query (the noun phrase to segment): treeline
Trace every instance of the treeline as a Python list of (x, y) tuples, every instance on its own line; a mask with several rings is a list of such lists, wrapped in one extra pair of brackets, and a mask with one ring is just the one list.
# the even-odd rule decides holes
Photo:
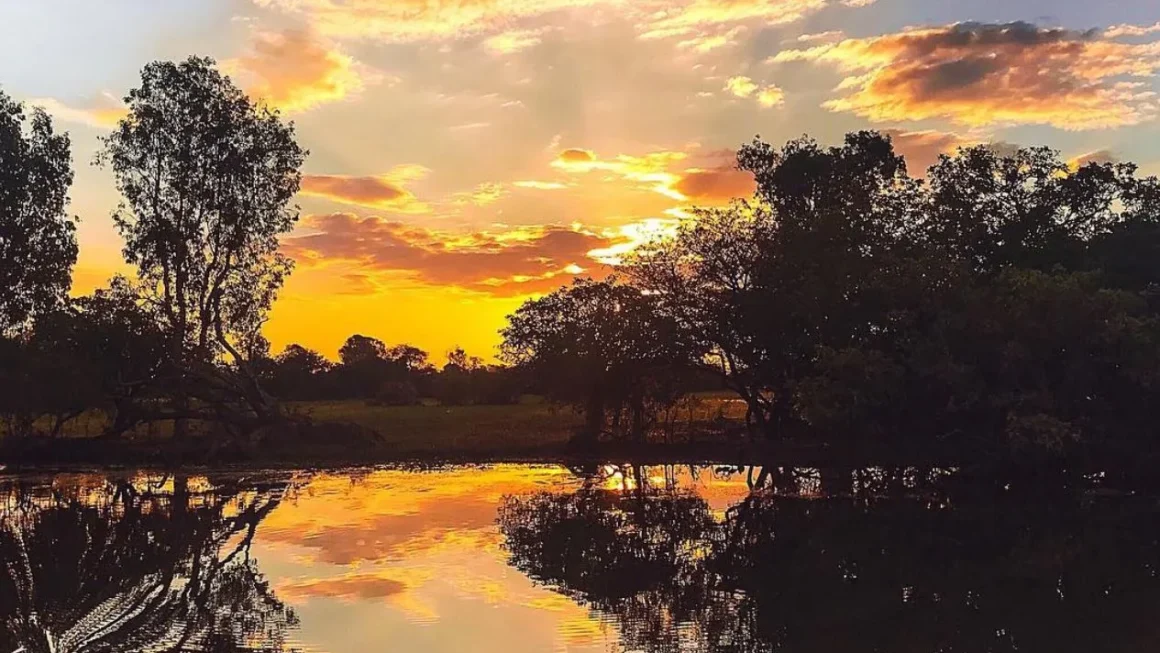
[(614, 279), (581, 281), (521, 307), (503, 334), (505, 359), (539, 373), (539, 380), (587, 411), (588, 438), (597, 438), (622, 405), (639, 425), (678, 395), (671, 381), (692, 369), (711, 369), (747, 405), (747, 427), (756, 438), (909, 451), (950, 451), (969, 457), (1068, 455), (1132, 456), (1156, 453), (1160, 392), (1160, 181), (1139, 175), (1133, 163), (1094, 163), (1069, 167), (1052, 149), (1034, 148), (1005, 153), (981, 144), (942, 157), (922, 178), (911, 176), (887, 135), (863, 132), (849, 134), (841, 146), (823, 147), (806, 137), (779, 148), (757, 139), (739, 150), (738, 167), (756, 177), (756, 195), (723, 208), (698, 210), (673, 236), (638, 249)]
[(448, 352), (446, 363), (440, 369), (431, 363), (427, 352), (410, 345), (387, 346), (380, 340), (362, 335), (354, 335), (347, 339), (339, 351), (339, 361), (334, 363), (317, 352), (296, 344), (288, 345), (283, 352), (274, 357), (260, 356), (254, 362), (259, 377), (272, 394), (286, 400), (315, 400), (360, 399), (379, 405), (414, 405), (431, 399), (443, 405), (515, 404), (528, 389), (526, 377), (510, 367), (485, 364), (480, 358), (468, 355), (461, 347)]

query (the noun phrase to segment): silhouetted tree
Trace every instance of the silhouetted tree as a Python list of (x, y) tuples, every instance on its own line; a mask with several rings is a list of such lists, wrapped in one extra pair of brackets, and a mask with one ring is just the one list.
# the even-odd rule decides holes
[[(224, 418), (221, 397), (231, 394), (262, 422), (276, 416), (277, 408), (260, 387), (245, 357), (246, 344), (256, 336), (292, 263), (278, 252), (278, 237), (292, 230), (298, 209), (289, 203), (299, 188), (301, 166), (307, 153), (295, 143), (293, 127), (283, 123), (276, 111), (257, 105), (217, 70), (211, 59), (192, 57), (180, 63), (154, 62), (143, 68), (141, 84), (125, 98), (129, 113), (106, 139), (98, 161), (111, 168), (124, 201), (113, 217), (125, 241), (125, 261), (137, 266), (142, 289), (147, 292), (170, 339), (170, 357), (181, 374), (174, 416), (180, 418), (191, 412), (190, 394), (211, 386), (213, 396), (199, 397), (202, 403), (215, 403), (215, 417)], [(217, 364), (218, 355), (229, 355), (230, 369)]]
[(69, 137), (55, 132), (50, 117), (40, 109), (33, 109), (28, 116), (23, 106), (0, 91), (0, 337), (23, 325), (34, 315), (61, 307), (71, 284), (71, 272), (78, 254), (74, 221), (66, 212), (69, 200), (67, 195), (73, 176)]
[(697, 352), (674, 320), (658, 311), (652, 297), (614, 279), (600, 281), (581, 279), (542, 298), (528, 301), (508, 318), (509, 324), (502, 331), (502, 355), (507, 362), (526, 368), (532, 374), (537, 387), (553, 398), (583, 407), (586, 424), (581, 435), (591, 442), (603, 431), (609, 414), (617, 428), (626, 412), (632, 437), (643, 438), (654, 413), (654, 405), (670, 403), (682, 393), (681, 372), (689, 367)]
[(1141, 440), (1152, 421), (1156, 379), (1149, 371), (1158, 349), (1156, 267), (1151, 263), (1160, 184), (1155, 178), (1140, 178), (1131, 164), (1089, 164), (1073, 170), (1043, 147), (1000, 154), (988, 147), (967, 148), (941, 158), (924, 182), (911, 178), (887, 136), (862, 132), (848, 135), (841, 147), (823, 148), (804, 138), (779, 149), (759, 140), (740, 148), (737, 165), (756, 177), (756, 197), (724, 208), (697, 211), (672, 238), (646, 244), (626, 267), (634, 284), (653, 298), (659, 310), (709, 353), (704, 359), (745, 402), (751, 431), (770, 437), (810, 437), (832, 443), (842, 439), (909, 447), (950, 446), (977, 454), (1006, 455), (1010, 449), (1073, 452)]
[(297, 344), (290, 344), (274, 359), (267, 373), (268, 379), (267, 385), (272, 393), (282, 398), (303, 400), (324, 398), (326, 394), (326, 375), (333, 367), (330, 361), (317, 352)]

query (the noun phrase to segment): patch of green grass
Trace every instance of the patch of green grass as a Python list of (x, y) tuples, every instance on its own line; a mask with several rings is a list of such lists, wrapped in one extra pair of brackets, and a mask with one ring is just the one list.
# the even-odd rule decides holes
[[(432, 402), (411, 406), (380, 406), (357, 400), (287, 402), (288, 411), (310, 418), (316, 424), (350, 424), (377, 433), (382, 439), (382, 455), (394, 456), (466, 457), (512, 454), (538, 455), (561, 451), (583, 424), (583, 416), (566, 406), (556, 405), (537, 396), (527, 396), (515, 405), (445, 406)], [(744, 405), (732, 399), (706, 393), (692, 396), (661, 416), (650, 438), (655, 442), (683, 442), (718, 437), (724, 427), (735, 426), (744, 419)], [(65, 425), (61, 438), (84, 440), (101, 434), (107, 424), (107, 417), (99, 411), (90, 411)], [(173, 422), (166, 421), (141, 425), (127, 433), (127, 440), (146, 446), (167, 441), (173, 434)], [(213, 427), (195, 421), (190, 423), (190, 434), (209, 433)], [(317, 429), (317, 438), (327, 438), (327, 429)]]
[(297, 402), (290, 404), (291, 410), (307, 416), (317, 422), (346, 422), (370, 429), (380, 434), (393, 451), (468, 454), (486, 451), (549, 448), (563, 446), (581, 424), (581, 418), (567, 407), (558, 407), (542, 402), (522, 402), (516, 405), (447, 406), (433, 405), (401, 406), (374, 406), (358, 400)]

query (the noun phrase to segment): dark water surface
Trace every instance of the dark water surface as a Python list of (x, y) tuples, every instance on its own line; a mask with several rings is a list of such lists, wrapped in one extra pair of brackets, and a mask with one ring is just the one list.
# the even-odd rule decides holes
[(907, 652), (1160, 651), (1160, 521), (1155, 497), (1083, 483), (1049, 494), (1026, 495), (1001, 482), (966, 482), (955, 470), (826, 470), (689, 466), (567, 468), (556, 466), (499, 465), (428, 470), (377, 469), (340, 472), (234, 472), (183, 477), (146, 473), (0, 476), (0, 653), (172, 651), (459, 652), (731, 651)]

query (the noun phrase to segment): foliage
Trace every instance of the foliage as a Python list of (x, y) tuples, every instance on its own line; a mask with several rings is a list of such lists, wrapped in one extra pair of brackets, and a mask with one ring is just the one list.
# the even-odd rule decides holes
[(23, 107), (0, 91), (0, 335), (26, 325), (30, 317), (62, 307), (71, 283), (71, 272), (78, 253), (75, 235), (75, 222), (66, 212), (68, 201), (67, 193), (73, 179), (70, 144), (67, 134), (55, 134), (51, 119), (43, 110), (33, 109), (28, 116)]
[(655, 407), (673, 402), (680, 394), (681, 372), (690, 366), (697, 354), (674, 319), (659, 312), (652, 297), (613, 278), (603, 281), (579, 279), (570, 286), (524, 304), (509, 319), (509, 324), (502, 332), (502, 355), (507, 362), (526, 368), (535, 380), (536, 387), (552, 398), (582, 407), (586, 417), (585, 438), (596, 439), (611, 416), (613, 428), (619, 428), (624, 415), (630, 420), (628, 428), (633, 438), (643, 438), (650, 421), (655, 419)]
[[(213, 60), (193, 57), (181, 63), (155, 62), (143, 68), (141, 84), (125, 97), (129, 113), (106, 139), (98, 160), (112, 170), (123, 201), (113, 218), (125, 242), (125, 261), (137, 266), (142, 288), (170, 340), (170, 357), (177, 370), (176, 412), (189, 412), (188, 395), (210, 382), (216, 388), (215, 397), (202, 397), (203, 402), (219, 402), (222, 393), (240, 398), (261, 418), (273, 410), (249, 366), (245, 352), (251, 350), (277, 292), (292, 265), (278, 250), (278, 237), (292, 230), (298, 210), (289, 204), (299, 187), (301, 166), (307, 153), (295, 143), (293, 127), (283, 123), (277, 113), (254, 103), (215, 68)], [(235, 374), (216, 364), (216, 357), (228, 352)]]
[(771, 438), (806, 437), (828, 442), (851, 439), (912, 449), (945, 446), (992, 455), (1128, 451), (1141, 445), (1155, 419), (1156, 371), (1160, 362), (1159, 261), (1160, 181), (1138, 177), (1134, 164), (1093, 163), (1072, 170), (1047, 148), (1022, 149), (1007, 155), (981, 145), (941, 157), (924, 181), (911, 178), (886, 135), (851, 133), (840, 147), (824, 148), (805, 138), (778, 149), (758, 140), (738, 151), (738, 167), (755, 175), (756, 198), (719, 209), (699, 210), (671, 239), (646, 244), (627, 265), (631, 280), (708, 355), (702, 361), (747, 403), (751, 431)]

